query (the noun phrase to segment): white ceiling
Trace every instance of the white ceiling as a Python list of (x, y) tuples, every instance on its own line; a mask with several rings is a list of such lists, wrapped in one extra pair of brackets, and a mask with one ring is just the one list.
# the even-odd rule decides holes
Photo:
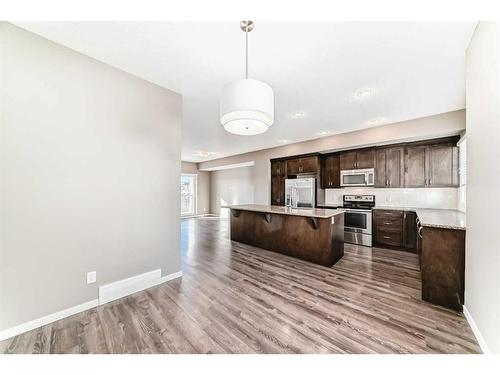
[[(244, 77), (244, 34), (239, 28), (239, 21), (228, 22), (16, 22), (20, 26), (99, 60), (182, 94), (183, 98), (183, 131), (182, 160), (198, 162), (280, 145), (281, 140), (296, 142), (325, 135), (319, 132), (341, 133), (372, 126), (370, 119), (383, 118), (377, 125), (401, 121), (465, 108), (465, 52), (477, 22), (358, 22), (306, 23), (256, 22), (255, 29), (249, 35), (249, 77), (268, 82), (275, 90), (275, 123), (267, 133), (250, 137), (232, 135), (224, 131), (219, 122), (219, 95), (224, 83)], [(362, 88), (373, 89), (373, 95), (363, 99), (356, 99), (353, 93)], [(196, 151), (207, 151), (217, 153), (208, 157), (196, 156)], [(304, 111), (304, 118), (295, 119), (290, 116), (295, 111)]]

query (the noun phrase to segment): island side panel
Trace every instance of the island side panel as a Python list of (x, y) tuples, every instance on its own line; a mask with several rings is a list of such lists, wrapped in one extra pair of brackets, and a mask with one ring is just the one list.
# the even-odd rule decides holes
[(240, 242), (291, 256), (325, 266), (331, 266), (343, 256), (343, 215), (334, 216), (336, 221), (333, 226), (330, 218), (310, 218), (301, 216), (273, 214), (241, 210), (232, 210), (231, 221), (231, 240)]

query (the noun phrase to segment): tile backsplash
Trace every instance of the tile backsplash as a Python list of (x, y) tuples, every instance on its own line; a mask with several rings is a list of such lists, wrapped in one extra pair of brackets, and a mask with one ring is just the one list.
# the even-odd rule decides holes
[(459, 192), (457, 188), (417, 188), (419, 189), (403, 188), (399, 189), (371, 188), (359, 187), (361, 188), (349, 187), (351, 188), (333, 189), (325, 189), (325, 205), (342, 205), (343, 195), (348, 194), (366, 194), (375, 195), (375, 200), (376, 206), (405, 207), (427, 208), (450, 209), (455, 209), (459, 208), (458, 199)]

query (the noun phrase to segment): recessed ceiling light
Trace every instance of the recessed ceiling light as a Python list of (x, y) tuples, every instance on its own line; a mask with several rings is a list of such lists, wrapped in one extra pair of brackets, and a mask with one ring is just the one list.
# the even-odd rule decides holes
[(291, 113), (291, 117), (295, 119), (302, 118), (305, 116), (305, 112), (303, 111), (296, 111)]
[(369, 88), (358, 89), (354, 94), (354, 97), (358, 99), (363, 99), (373, 95), (374, 91), (373, 89)]
[(319, 136), (324, 136), (330, 134), (330, 131), (324, 130), (320, 131), (315, 134)]
[(278, 143), (283, 144), (291, 143), (290, 142), (290, 140), (284, 139), (280, 140), (278, 140)]
[(382, 124), (385, 120), (385, 118), (381, 117), (379, 118), (375, 118), (369, 121), (369, 124), (372, 125), (377, 125)]
[(214, 152), (205, 151), (201, 150), (197, 150), (196, 152), (195, 150), (195, 154), (198, 156), (203, 157), (205, 157), (203, 158), (208, 157), (212, 155), (213, 155), (217, 154)]

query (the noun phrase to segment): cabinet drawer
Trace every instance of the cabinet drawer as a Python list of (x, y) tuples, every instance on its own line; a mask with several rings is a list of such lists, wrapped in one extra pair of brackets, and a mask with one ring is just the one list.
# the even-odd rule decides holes
[(399, 210), (394, 210), (376, 209), (374, 210), (373, 211), (373, 215), (378, 218), (390, 217), (393, 218), (402, 218), (403, 216), (403, 211)]
[(402, 232), (392, 232), (388, 231), (376, 230), (376, 242), (392, 246), (402, 246)]
[(402, 232), (403, 230), (403, 222), (402, 218), (391, 216), (385, 216), (387, 217), (381, 216), (383, 217), (377, 217), (375, 221), (375, 226), (377, 230), (383, 231), (398, 232)]

